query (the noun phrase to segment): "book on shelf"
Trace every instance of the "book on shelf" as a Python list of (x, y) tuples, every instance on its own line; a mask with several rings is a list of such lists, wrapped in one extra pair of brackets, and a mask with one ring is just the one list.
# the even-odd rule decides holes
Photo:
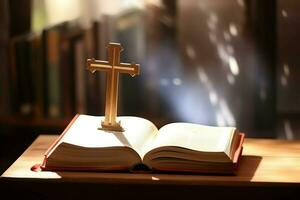
[[(93, 86), (88, 85), (88, 77), (90, 76), (84, 68), (85, 64), (82, 60), (84, 60), (90, 56), (94, 56), (94, 48), (90, 48), (90, 45), (93, 45), (94, 37), (89, 32), (93, 31), (93, 27), (82, 27), (77, 20), (73, 20), (53, 25), (45, 28), (42, 35), (43, 41), (44, 69), (45, 67), (44, 78), (44, 91), (45, 100), (44, 107), (45, 113), (48, 118), (71, 118), (77, 112), (87, 112), (85, 98), (92, 104), (98, 100), (91, 99), (93, 100), (88, 99), (90, 93), (93, 94), (89, 88)], [(78, 70), (80, 71), (82, 77), (78, 78)], [(83, 88), (88, 91), (83, 91), (77, 92)], [(89, 34), (89, 40), (85, 39)]]
[(7, 50), (9, 42), (9, 15), (8, 8), (9, 10), (8, 0), (4, 0), (0, 2), (0, 31), (1, 29), (0, 36), (0, 95), (0, 116), (3, 115), (10, 113), (10, 98), (9, 93), (10, 89), (9, 80), (9, 68), (7, 67), (9, 62), (8, 61), (8, 54)]
[(237, 128), (233, 127), (216, 127), (190, 123), (171, 123), (164, 126), (159, 129), (150, 121), (146, 119), (138, 117), (122, 116), (117, 119), (121, 121), (124, 132), (98, 130), (99, 123), (105, 118), (100, 116), (83, 115), (77, 114), (57, 140), (52, 145), (47, 151), (41, 164), (34, 167), (34, 169), (61, 171), (121, 171), (138, 172), (142, 173), (147, 172), (168, 172), (234, 174), (237, 172), (239, 162), (243, 148), (244, 134), (239, 132)]
[[(102, 101), (101, 96), (98, 92), (94, 92), (97, 91), (102, 91), (100, 79), (100, 75), (98, 74), (93, 74), (89, 73), (84, 69), (86, 73), (85, 74), (86, 96), (85, 94), (86, 102), (88, 102), (85, 106), (86, 113), (92, 114), (99, 113), (101, 110), (100, 102)], [(84, 35), (83, 39), (86, 51), (84, 57), (85, 55), (84, 62), (87, 57), (97, 57), (99, 52), (96, 52), (100, 49), (99, 44), (99, 38), (97, 37), (103, 37), (103, 36), (100, 32), (100, 26), (101, 22), (95, 21), (92, 25), (92, 26), (88, 28), (84, 31)]]
[(0, 55), (4, 55), (8, 58), (3, 58), (0, 62), (5, 64), (0, 66), (1, 82), (0, 90), (4, 94), (0, 98), (0, 102), (7, 106), (0, 106), (0, 113), (6, 116), (15, 115), (19, 117), (53, 119), (69, 119), (73, 117), (75, 113), (84, 113), (93, 114), (102, 112), (100, 104), (103, 104), (100, 93), (94, 93), (103, 89), (101, 85), (105, 80), (100, 83), (98, 74), (94, 75), (89, 73), (85, 68), (85, 61), (87, 57), (97, 57), (101, 48), (98, 46), (103, 43), (102, 38), (104, 34), (101, 30), (101, 25), (100, 21), (95, 21), (88, 27), (82, 27), (78, 20), (71, 20), (48, 26), (43, 28), (41, 32), (26, 32), (6, 39), (5, 44), (5, 48), (0, 48)]
[(10, 57), (10, 75), (12, 91), (11, 96), (12, 94), (13, 100), (12, 102), (13, 106), (13, 112), (18, 115), (23, 116), (32, 116), (34, 113), (35, 101), (35, 97), (34, 78), (33, 73), (35, 70), (35, 66), (32, 62), (32, 57), (34, 52), (33, 47), (33, 42), (38, 36), (32, 33), (29, 33), (17, 36), (10, 39), (9, 43)]

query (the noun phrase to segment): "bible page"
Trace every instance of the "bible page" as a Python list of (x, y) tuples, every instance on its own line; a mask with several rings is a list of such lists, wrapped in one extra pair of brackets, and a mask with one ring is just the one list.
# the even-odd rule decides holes
[(121, 124), (125, 131), (123, 132), (109, 131), (99, 130), (98, 128), (104, 118), (104, 117), (84, 115), (80, 115), (73, 124), (64, 136), (61, 142), (63, 142), (79, 146), (86, 147), (93, 147), (97, 148), (100, 147), (129, 147), (133, 149), (142, 157), (143, 148), (148, 142), (158, 131), (154, 124), (148, 120), (142, 118), (136, 117), (131, 117), (123, 116), (116, 119), (121, 121)]
[(151, 146), (151, 150), (152, 149), (165, 146), (176, 146), (193, 150), (207, 152), (224, 152), (228, 153), (228, 148), (231, 144), (231, 141), (235, 132), (236, 128), (232, 127), (220, 127), (206, 126), (197, 124), (187, 123), (173, 123), (164, 126), (160, 129)]

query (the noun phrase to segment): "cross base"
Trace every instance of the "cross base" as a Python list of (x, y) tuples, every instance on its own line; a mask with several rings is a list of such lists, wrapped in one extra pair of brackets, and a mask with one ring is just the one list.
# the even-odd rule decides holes
[(112, 131), (123, 132), (125, 131), (122, 126), (121, 127), (120, 121), (113, 124), (111, 123), (105, 123), (105, 121), (102, 121), (101, 124), (101, 126), (97, 128), (100, 130), (108, 131)]

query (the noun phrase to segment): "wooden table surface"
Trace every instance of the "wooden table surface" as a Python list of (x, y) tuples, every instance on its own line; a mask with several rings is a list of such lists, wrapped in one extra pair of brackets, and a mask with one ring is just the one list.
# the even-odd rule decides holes
[(260, 186), (258, 185), (271, 186), (282, 185), (300, 187), (300, 141), (292, 141), (265, 139), (252, 139), (248, 138), (245, 140), (243, 154), (237, 176), (186, 175), (172, 174), (141, 174), (119, 173), (74, 172), (34, 172), (29, 169), (34, 165), (42, 162), (44, 153), (51, 144), (58, 136), (54, 135), (40, 135), (20, 157), (2, 174), (1, 179), (8, 180), (33, 180), (37, 181), (52, 180), (63, 182), (75, 182), (111, 183), (156, 184), (181, 185), (233, 185)]

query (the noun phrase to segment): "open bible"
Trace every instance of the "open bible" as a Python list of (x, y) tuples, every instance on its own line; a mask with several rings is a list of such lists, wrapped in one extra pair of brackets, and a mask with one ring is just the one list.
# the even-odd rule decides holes
[(70, 170), (75, 171), (119, 171), (180, 172), (234, 174), (237, 169), (239, 159), (242, 153), (242, 146), (244, 138), (244, 134), (240, 133), (235, 127), (215, 127), (189, 123), (173, 123), (165, 125), (159, 129), (150, 121), (139, 117), (118, 117), (125, 131), (123, 132), (107, 131), (98, 129), (99, 123), (104, 117), (77, 114), (73, 119), (65, 130), (46, 152), (41, 168), (43, 170), (66, 171)]

